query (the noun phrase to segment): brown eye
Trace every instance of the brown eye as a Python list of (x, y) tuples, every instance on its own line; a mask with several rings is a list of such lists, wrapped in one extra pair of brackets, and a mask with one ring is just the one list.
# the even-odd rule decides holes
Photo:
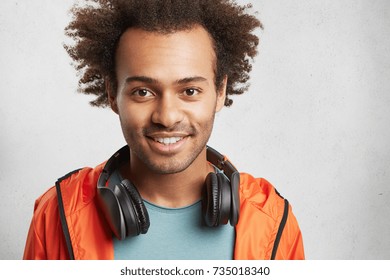
[(147, 97), (151, 95), (152, 94), (149, 90), (145, 89), (139, 89), (135, 91), (134, 90), (133, 95), (141, 97)]
[(185, 95), (189, 96), (193, 96), (197, 94), (198, 94), (198, 90), (193, 88), (190, 88), (185, 90)]

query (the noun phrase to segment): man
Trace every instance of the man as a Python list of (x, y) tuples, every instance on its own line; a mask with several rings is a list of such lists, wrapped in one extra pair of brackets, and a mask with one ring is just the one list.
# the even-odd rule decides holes
[(101, 106), (109, 105), (118, 116), (127, 145), (114, 154), (110, 159), (94, 168), (86, 168), (72, 172), (57, 181), (56, 185), (37, 200), (24, 254), (24, 259), (269, 259), (304, 259), (301, 233), (290, 206), (266, 180), (254, 178), (248, 174), (238, 172), (226, 158), (207, 145), (211, 133), (216, 112), (232, 104), (230, 95), (244, 93), (251, 67), (247, 59), (255, 57), (258, 38), (251, 32), (262, 25), (257, 19), (246, 12), (247, 8), (226, 0), (210, 1), (165, 1), (151, 0), (145, 1), (95, 0), (93, 5), (73, 8), (74, 19), (67, 28), (67, 34), (75, 40), (75, 44), (66, 48), (71, 57), (78, 63), (77, 69), (83, 73), (79, 83), (83, 92), (98, 95), (92, 105)]

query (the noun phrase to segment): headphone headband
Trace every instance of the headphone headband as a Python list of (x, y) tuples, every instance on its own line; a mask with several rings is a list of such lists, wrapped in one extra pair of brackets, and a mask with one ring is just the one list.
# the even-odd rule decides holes
[(219, 169), (223, 171), (224, 174), (229, 178), (231, 178), (235, 172), (238, 172), (231, 162), (223, 155), (211, 147), (210, 146), (206, 146), (207, 150), (207, 160), (214, 165)]
[(99, 186), (105, 186), (111, 175), (119, 168), (121, 164), (129, 161), (130, 159), (130, 150), (128, 146), (126, 145), (113, 154), (106, 163), (99, 177), (97, 184)]

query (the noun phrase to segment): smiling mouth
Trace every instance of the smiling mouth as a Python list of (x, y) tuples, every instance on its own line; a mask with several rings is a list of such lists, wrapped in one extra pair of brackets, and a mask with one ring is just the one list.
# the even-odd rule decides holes
[(178, 142), (184, 138), (185, 137), (160, 137), (158, 138), (151, 138), (155, 141), (164, 145), (168, 145), (177, 143)]

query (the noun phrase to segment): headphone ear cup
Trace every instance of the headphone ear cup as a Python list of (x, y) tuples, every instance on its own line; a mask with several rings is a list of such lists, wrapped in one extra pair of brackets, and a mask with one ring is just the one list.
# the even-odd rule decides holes
[(240, 176), (238, 171), (237, 171), (232, 174), (230, 182), (232, 198), (231, 209), (230, 222), (231, 226), (236, 226), (238, 222), (239, 218), (239, 208), (240, 203), (239, 194)]
[(227, 177), (222, 173), (209, 173), (206, 179), (206, 185), (203, 193), (202, 208), (203, 215), (206, 225), (210, 227), (214, 227), (218, 226), (222, 224), (227, 224), (231, 216), (231, 209), (232, 197), (230, 183)]
[(140, 228), (136, 211), (130, 196), (126, 188), (123, 183), (122, 181), (120, 184), (114, 186), (114, 191), (117, 198), (121, 207), (125, 224), (125, 233), (126, 233), (124, 237), (122, 236), (120, 240), (121, 240), (128, 236), (134, 236), (139, 235), (140, 231)]
[[(148, 230), (150, 225), (150, 221), (149, 216), (147, 210), (139, 193), (137, 189), (129, 180), (126, 179), (122, 181), (122, 184), (125, 188), (131, 200), (134, 211), (135, 209), (136, 218), (137, 218), (136, 222), (138, 230), (138, 235), (139, 233), (143, 234), (147, 233)], [(132, 220), (130, 216), (129, 222)]]
[(206, 183), (205, 187), (203, 191), (202, 208), (202, 214), (205, 222), (207, 226), (212, 227), (218, 226), (219, 212), (220, 198), (220, 194), (218, 186), (218, 181), (217, 177), (215, 173), (209, 173), (206, 178)]
[(230, 218), (231, 214), (231, 195), (232, 197), (230, 183), (228, 178), (222, 173), (217, 173), (218, 184), (218, 188), (220, 189), (221, 198), (220, 199), (219, 212), (220, 210), (219, 224), (227, 224)]
[(98, 194), (98, 201), (103, 214), (112, 231), (116, 237), (120, 240), (124, 239), (126, 236), (126, 227), (125, 222), (120, 204), (116, 194), (115, 188), (101, 186), (97, 188)]
[(102, 211), (115, 236), (120, 240), (124, 239), (128, 236), (134, 236), (146, 233), (150, 225), (150, 222), (147, 210), (137, 189), (130, 181), (126, 179), (119, 184), (112, 187), (98, 187), (98, 196)]

